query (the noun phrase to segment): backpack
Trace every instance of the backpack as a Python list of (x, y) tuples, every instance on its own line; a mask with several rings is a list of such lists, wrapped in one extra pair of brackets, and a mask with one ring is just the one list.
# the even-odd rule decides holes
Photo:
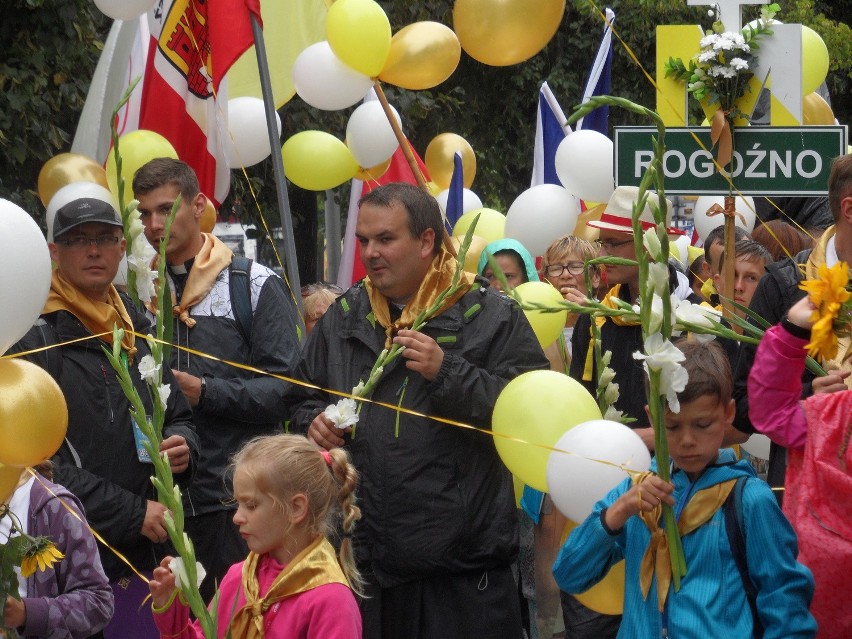
[(251, 270), (252, 260), (241, 255), (234, 254), (229, 269), (229, 283), (231, 303), (234, 316), (241, 334), (247, 345), (251, 348), (251, 342), (253, 315), (253, 310), (251, 300)]
[(729, 494), (722, 506), (724, 515), (726, 530), (734, 559), (742, 581), (753, 620), (753, 638), (762, 639), (764, 631), (758, 612), (756, 603), (757, 591), (749, 575), (746, 555), (745, 532), (742, 526), (742, 495), (747, 478), (743, 476), (738, 478), (734, 488)]

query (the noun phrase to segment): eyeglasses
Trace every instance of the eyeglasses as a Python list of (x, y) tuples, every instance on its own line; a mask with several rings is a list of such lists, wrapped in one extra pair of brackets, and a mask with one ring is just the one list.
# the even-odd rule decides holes
[(89, 245), (94, 244), (101, 248), (116, 246), (122, 237), (114, 235), (103, 235), (92, 237), (81, 235), (71, 237), (65, 238), (58, 238), (56, 242), (65, 246), (77, 249), (87, 248)]
[(620, 247), (624, 245), (634, 243), (633, 242), (633, 238), (618, 242), (609, 239), (605, 240), (596, 240), (595, 243), (598, 247), (603, 249), (610, 253), (616, 248)]
[(548, 277), (560, 277), (566, 269), (570, 275), (577, 276), (583, 274), (585, 270), (585, 266), (583, 262), (572, 262), (565, 264), (553, 264), (545, 267), (545, 272)]

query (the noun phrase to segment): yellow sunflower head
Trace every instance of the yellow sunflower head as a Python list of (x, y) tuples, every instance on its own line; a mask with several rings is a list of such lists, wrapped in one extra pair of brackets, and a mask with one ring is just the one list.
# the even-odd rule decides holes
[(37, 538), (27, 553), (23, 558), (21, 564), (21, 576), (25, 578), (30, 577), (37, 569), (44, 571), (52, 567), (55, 562), (60, 561), (64, 558), (64, 554), (58, 550), (54, 544), (45, 538)]

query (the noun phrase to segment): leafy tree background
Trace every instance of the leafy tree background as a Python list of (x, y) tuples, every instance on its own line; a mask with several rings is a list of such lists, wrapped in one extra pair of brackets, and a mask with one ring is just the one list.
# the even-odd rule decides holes
[[(503, 211), (529, 185), (538, 87), (546, 79), (567, 115), (578, 102), (603, 30), (603, 5), (584, 0), (569, 0), (558, 32), (544, 50), (526, 62), (508, 67), (485, 66), (463, 53), (461, 63), (452, 77), (434, 89), (414, 92), (386, 86), (386, 93), (403, 118), (404, 130), (421, 156), (432, 138), (442, 132), (455, 132), (469, 141), (477, 155), (477, 174), (472, 188), (486, 205)], [(0, 197), (15, 201), (43, 223), (44, 211), (36, 192), (38, 171), (51, 156), (68, 151), (110, 20), (101, 14), (90, 0), (5, 0), (0, 37)], [(811, 26), (824, 38), (832, 61), (827, 82), (835, 116), (844, 124), (852, 120), (852, 33), (845, 22), (852, 13), (852, 0), (791, 0), (783, 2), (779, 20)], [(654, 26), (658, 24), (709, 24), (706, 7), (687, 7), (685, 0), (615, 0), (608, 4), (616, 11), (616, 30), (653, 77), (655, 42)], [(271, 227), (279, 221), (270, 161), (245, 171), (233, 171), (231, 194), (219, 210), (223, 216), (256, 223), (261, 211)], [(302, 282), (317, 280), (322, 233), (321, 205), (325, 197), (289, 185)], [(350, 109), (331, 113), (313, 109), (296, 97), (280, 110), (283, 140), (301, 130), (318, 129), (343, 137)], [(614, 49), (612, 93), (646, 105), (655, 105), (654, 88), (617, 40)], [(417, 20), (434, 20), (452, 27), (452, 0), (395, 0), (378, 2), (385, 10), (395, 31)], [(637, 123), (632, 114), (612, 110), (609, 126)], [(344, 213), (348, 199), (347, 185), (334, 191)], [(758, 7), (744, 7), (744, 21), (757, 16)]]

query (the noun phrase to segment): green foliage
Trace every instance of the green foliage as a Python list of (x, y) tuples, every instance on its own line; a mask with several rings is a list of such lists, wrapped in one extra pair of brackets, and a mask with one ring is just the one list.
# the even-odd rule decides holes
[(0, 55), (0, 197), (17, 203), (38, 218), (44, 214), (36, 193), (38, 172), (48, 159), (69, 149), (109, 22), (90, 0), (6, 0), (3, 7), (3, 18), (0, 22), (0, 41), (3, 51)]

